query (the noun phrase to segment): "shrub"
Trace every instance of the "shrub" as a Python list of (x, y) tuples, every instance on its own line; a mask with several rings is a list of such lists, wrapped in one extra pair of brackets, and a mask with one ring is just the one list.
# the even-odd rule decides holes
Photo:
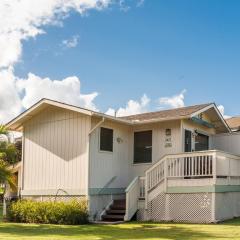
[(77, 201), (75, 200), (67, 202), (38, 202), (30, 200), (21, 200), (12, 203), (9, 207), (8, 212), (8, 220), (13, 222), (26, 223), (32, 223), (55, 224), (64, 224), (71, 225), (86, 224), (88, 221), (88, 214), (86, 201)]

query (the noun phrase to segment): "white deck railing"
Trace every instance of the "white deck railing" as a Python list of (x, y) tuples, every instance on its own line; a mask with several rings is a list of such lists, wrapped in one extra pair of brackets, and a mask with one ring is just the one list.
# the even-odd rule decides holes
[(168, 178), (184, 178), (207, 177), (216, 177), (216, 161), (217, 151), (206, 151), (202, 152), (196, 152), (168, 155), (164, 157), (159, 161), (152, 166), (151, 168), (146, 171), (146, 181), (147, 191), (151, 191), (153, 189), (159, 184), (164, 181)]
[(169, 155), (165, 156), (146, 171), (146, 184), (145, 197), (147, 198), (149, 192), (153, 190), (160, 184), (165, 184), (165, 192), (167, 189), (168, 180), (175, 179), (175, 180), (180, 179), (179, 180), (212, 178), (212, 184), (217, 184), (217, 179), (224, 179), (222, 178), (231, 179), (236, 179), (236, 177), (240, 178), (240, 156), (234, 155), (220, 151), (214, 150), (208, 150), (210, 151), (195, 152), (176, 154)]
[(218, 178), (218, 181), (225, 179), (232, 179), (236, 182), (236, 178), (240, 178), (240, 156), (236, 156), (231, 154), (215, 150), (208, 150), (210, 151), (194, 152), (177, 154), (167, 155), (165, 156), (157, 162), (145, 172), (145, 177), (136, 177), (126, 190), (126, 211), (125, 220), (130, 220), (136, 212), (138, 208), (138, 200), (146, 198), (145, 203), (147, 208), (148, 194), (161, 184), (165, 184), (164, 185), (161, 191), (167, 191), (168, 180), (185, 181), (188, 179), (200, 179), (211, 178), (211, 183), (216, 184)]

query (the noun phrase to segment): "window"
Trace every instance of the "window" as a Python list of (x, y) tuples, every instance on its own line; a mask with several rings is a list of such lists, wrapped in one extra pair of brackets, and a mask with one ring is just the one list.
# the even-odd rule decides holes
[(100, 132), (100, 150), (103, 151), (113, 152), (113, 129), (110, 129), (101, 127)]
[(192, 132), (188, 130), (185, 130), (185, 150), (184, 148), (185, 152), (192, 152)]
[(195, 138), (195, 151), (200, 151), (209, 150), (209, 136), (202, 134), (198, 133), (196, 137)]
[(141, 132), (135, 132), (134, 135), (134, 162), (135, 164), (142, 163), (151, 163), (152, 161), (152, 131), (143, 131)]

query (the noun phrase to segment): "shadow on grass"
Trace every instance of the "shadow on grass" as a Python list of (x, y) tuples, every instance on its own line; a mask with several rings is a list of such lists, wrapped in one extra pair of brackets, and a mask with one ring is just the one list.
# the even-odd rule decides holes
[(93, 238), (110, 240), (113, 239), (148, 239), (152, 238), (159, 239), (170, 239), (174, 240), (181, 239), (187, 240), (202, 239), (213, 239), (214, 236), (205, 232), (204, 233), (196, 230), (194, 227), (190, 228), (187, 228), (183, 225), (165, 224), (139, 223), (115, 225), (96, 225), (68, 226), (46, 225), (34, 225), (20, 224), (2, 223), (0, 226), (0, 234), (9, 234), (15, 237), (44, 237), (48, 238), (50, 237), (59, 237), (59, 239), (66, 237), (78, 237), (78, 239), (93, 239)]

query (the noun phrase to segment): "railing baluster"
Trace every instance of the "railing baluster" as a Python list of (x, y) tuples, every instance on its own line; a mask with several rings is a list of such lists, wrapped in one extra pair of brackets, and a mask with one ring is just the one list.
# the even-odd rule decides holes
[[(149, 169), (146, 173), (146, 191), (149, 191), (157, 186), (162, 181), (167, 177), (172, 178), (196, 177), (216, 175), (216, 168), (213, 173), (214, 163), (213, 164), (214, 157), (216, 163), (216, 156), (218, 152), (210, 151), (208, 152), (199, 152), (185, 153), (177, 155), (170, 155), (165, 157), (158, 163)], [(168, 183), (165, 181), (165, 185)], [(141, 195), (143, 194), (141, 189)], [(146, 197), (147, 195), (149, 193), (146, 193)]]

